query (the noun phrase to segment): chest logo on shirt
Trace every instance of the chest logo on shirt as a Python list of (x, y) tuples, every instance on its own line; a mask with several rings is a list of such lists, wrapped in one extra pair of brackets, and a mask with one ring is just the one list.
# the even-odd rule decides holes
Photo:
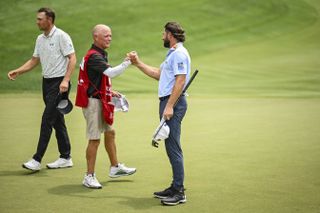
[(181, 63), (178, 63), (178, 70), (184, 70), (184, 66), (183, 62), (179, 62)]

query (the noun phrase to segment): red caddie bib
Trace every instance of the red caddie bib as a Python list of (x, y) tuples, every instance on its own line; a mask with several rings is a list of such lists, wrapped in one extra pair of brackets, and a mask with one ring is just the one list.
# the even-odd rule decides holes
[(105, 121), (110, 125), (114, 124), (113, 123), (114, 111), (114, 106), (111, 102), (112, 97), (111, 86), (111, 81), (109, 77), (103, 74), (102, 76), (101, 85), (99, 89), (97, 89), (93, 83), (89, 81), (87, 70), (87, 64), (89, 57), (93, 54), (102, 54), (97, 51), (98, 50), (90, 49), (85, 56), (82, 61), (80, 65), (79, 74), (78, 78), (77, 91), (75, 105), (82, 108), (86, 108), (88, 105), (88, 98), (87, 91), (89, 87), (89, 85), (92, 85), (95, 89), (100, 98), (102, 105), (103, 116)]

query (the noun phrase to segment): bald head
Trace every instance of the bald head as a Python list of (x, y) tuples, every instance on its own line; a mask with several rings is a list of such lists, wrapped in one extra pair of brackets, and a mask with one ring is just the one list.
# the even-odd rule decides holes
[(94, 39), (94, 44), (98, 47), (102, 49), (105, 49), (109, 47), (112, 39), (112, 35), (111, 28), (106, 25), (102, 24), (99, 24), (95, 26), (92, 31), (93, 41)]
[(111, 31), (110, 27), (106, 26), (108, 25), (101, 24), (96, 25), (93, 29), (92, 32), (93, 38), (94, 36), (95, 35), (101, 33), (103, 31)]

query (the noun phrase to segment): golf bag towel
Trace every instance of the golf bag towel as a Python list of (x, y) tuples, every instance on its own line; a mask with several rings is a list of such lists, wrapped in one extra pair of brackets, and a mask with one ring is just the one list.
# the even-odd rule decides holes
[(107, 124), (112, 125), (113, 123), (114, 111), (114, 106), (111, 101), (112, 97), (111, 87), (111, 83), (110, 78), (105, 75), (102, 75), (100, 90), (97, 89), (94, 84), (91, 83), (88, 77), (87, 68), (87, 64), (88, 60), (92, 54), (100, 54), (99, 52), (93, 49), (90, 49), (82, 60), (79, 71), (77, 90), (75, 105), (82, 108), (86, 108), (88, 105), (88, 98), (87, 91), (89, 87), (90, 84), (94, 87), (100, 97), (100, 98), (102, 105), (102, 109), (104, 120), (105, 120)]

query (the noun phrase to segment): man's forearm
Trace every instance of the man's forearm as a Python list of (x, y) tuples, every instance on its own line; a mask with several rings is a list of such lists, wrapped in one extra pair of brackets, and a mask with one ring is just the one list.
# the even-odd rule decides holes
[(34, 67), (38, 65), (39, 61), (39, 59), (34, 57), (33, 57), (30, 59), (24, 64), (20, 67), (15, 70), (19, 73), (19, 75), (29, 71), (33, 69)]
[(130, 60), (126, 60), (119, 65), (115, 67), (110, 67), (106, 69), (103, 73), (103, 74), (109, 76), (107, 77), (113, 78), (117, 76), (122, 74), (131, 63), (131, 61)]
[(143, 72), (150, 77), (155, 79), (158, 80), (160, 79), (160, 69), (155, 67), (150, 66), (140, 61), (138, 61), (140, 62), (136, 64), (137, 68), (138, 68)]
[(71, 77), (72, 74), (75, 68), (76, 61), (76, 57), (74, 52), (73, 54), (71, 54), (67, 57), (69, 57), (69, 60), (66, 73), (64, 77), (64, 80), (69, 81), (70, 81)]
[(169, 99), (166, 106), (173, 107), (175, 103), (178, 99), (181, 94), (182, 94), (186, 79), (186, 75), (180, 75), (176, 76), (176, 81)]

